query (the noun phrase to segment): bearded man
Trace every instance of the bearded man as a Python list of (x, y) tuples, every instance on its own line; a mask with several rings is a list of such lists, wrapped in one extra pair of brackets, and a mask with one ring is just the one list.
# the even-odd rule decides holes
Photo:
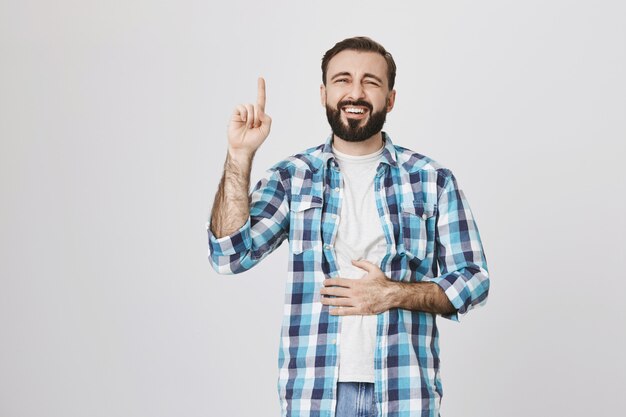
[(323, 55), (321, 97), (332, 132), (326, 142), (275, 164), (248, 195), (253, 155), (270, 133), (271, 119), (265, 112), (265, 81), (259, 78), (257, 103), (236, 106), (228, 130), (228, 154), (209, 222), (209, 260), (218, 273), (240, 273), (253, 267), (288, 238), (289, 246), (287, 290), (279, 352), (279, 395), (283, 417), (323, 417), (372, 416), (391, 417), (438, 416), (442, 392), (439, 370), (437, 315), (454, 320), (486, 302), (489, 288), (488, 271), (480, 237), (467, 201), (452, 172), (426, 156), (393, 144), (389, 135), (382, 131), (387, 113), (394, 109), (396, 66), (392, 56), (379, 44), (369, 38), (357, 37), (341, 41)]

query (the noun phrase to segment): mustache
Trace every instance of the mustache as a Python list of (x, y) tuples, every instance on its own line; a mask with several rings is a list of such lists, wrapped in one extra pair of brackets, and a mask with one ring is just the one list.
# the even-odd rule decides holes
[(371, 113), (373, 110), (373, 106), (369, 103), (363, 100), (343, 100), (345, 101), (340, 101), (337, 105), (338, 110), (342, 108), (342, 107), (351, 106), (359, 106), (366, 107)]

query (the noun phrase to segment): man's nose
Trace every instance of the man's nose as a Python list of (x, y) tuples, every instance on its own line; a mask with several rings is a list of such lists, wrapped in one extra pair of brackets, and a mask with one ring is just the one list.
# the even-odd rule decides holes
[(352, 87), (349, 93), (349, 98), (354, 100), (363, 99), (365, 95), (364, 96), (364, 91), (363, 87), (361, 83), (356, 82), (352, 84)]

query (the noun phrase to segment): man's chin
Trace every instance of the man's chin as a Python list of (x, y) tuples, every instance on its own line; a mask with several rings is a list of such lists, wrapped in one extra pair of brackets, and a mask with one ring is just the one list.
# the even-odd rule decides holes
[(360, 128), (365, 126), (369, 120), (369, 116), (361, 119), (353, 118), (349, 118), (344, 115), (342, 115), (341, 119), (340, 119), (342, 124), (345, 129), (355, 129)]

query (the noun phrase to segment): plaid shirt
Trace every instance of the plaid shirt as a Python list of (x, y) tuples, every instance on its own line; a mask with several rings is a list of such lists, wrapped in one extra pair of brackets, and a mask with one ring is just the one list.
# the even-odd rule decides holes
[[(320, 290), (325, 277), (338, 277), (338, 266), (333, 246), (338, 228), (338, 218), (342, 202), (342, 176), (332, 153), (332, 135), (326, 143), (280, 162), (270, 169), (267, 176), (256, 185), (251, 195), (250, 218), (236, 233), (218, 239), (209, 232), (209, 249), (211, 265), (220, 273), (231, 274), (248, 270), (279, 246), (287, 237), (289, 241), (288, 279), (279, 355), (279, 376), (278, 387), (283, 417), (334, 417), (335, 413), (341, 317), (329, 315), (328, 307), (320, 303)], [(449, 317), (454, 320), (472, 308), (486, 302), (489, 285), (486, 261), (478, 231), (468, 204), (452, 173), (429, 158), (393, 144), (385, 133), (385, 146), (375, 178), (376, 204), (387, 243), (387, 252), (379, 266), (389, 279), (408, 282), (432, 282), (440, 286), (458, 311)], [(438, 331), (434, 314), (395, 308), (378, 315), (375, 357), (375, 394), (379, 417), (438, 416), (442, 389), (439, 373)]]

